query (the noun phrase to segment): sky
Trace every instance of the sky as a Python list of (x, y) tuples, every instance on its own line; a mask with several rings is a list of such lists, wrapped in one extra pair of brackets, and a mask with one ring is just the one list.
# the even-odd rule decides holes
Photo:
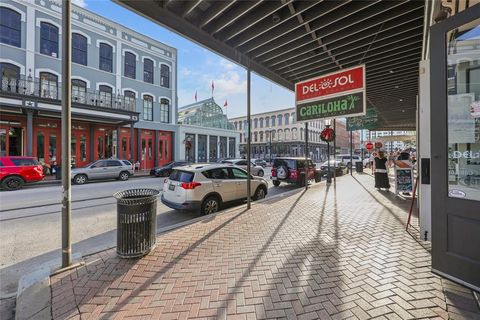
[[(197, 92), (198, 101), (212, 97), (211, 85), (214, 81), (214, 100), (222, 107), (228, 102), (226, 111), (229, 118), (246, 115), (246, 69), (237, 65), (177, 34), (147, 19), (108, 0), (74, 0), (73, 2), (99, 15), (161, 42), (176, 48), (178, 53), (178, 77), (177, 81), (178, 89), (178, 108), (195, 102), (195, 92)], [(251, 102), (252, 114), (294, 107), (294, 93), (272, 82), (252, 73), (251, 82)]]

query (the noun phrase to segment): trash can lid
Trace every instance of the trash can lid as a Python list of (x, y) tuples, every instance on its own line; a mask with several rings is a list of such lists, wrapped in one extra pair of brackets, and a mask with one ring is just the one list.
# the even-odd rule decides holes
[(134, 205), (143, 203), (147, 200), (151, 200), (156, 198), (160, 194), (160, 190), (149, 188), (142, 188), (140, 189), (131, 189), (117, 192), (112, 196), (117, 199), (117, 202), (124, 204)]

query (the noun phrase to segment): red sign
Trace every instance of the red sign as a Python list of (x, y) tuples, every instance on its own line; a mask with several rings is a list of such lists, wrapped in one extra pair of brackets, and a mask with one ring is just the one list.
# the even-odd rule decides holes
[(301, 82), (296, 84), (296, 99), (297, 103), (304, 100), (308, 100), (329, 95), (341, 93), (358, 89), (364, 89), (364, 65), (333, 73), (316, 78)]
[(375, 148), (380, 149), (378, 148), (382, 148), (383, 144), (380, 142), (375, 142)]
[(374, 146), (372, 142), (367, 142), (365, 145), (366, 149), (370, 151), (371, 150), (372, 150)]
[(326, 142), (330, 142), (334, 140), (335, 138), (335, 133), (333, 129), (328, 127), (324, 129), (323, 129), (320, 135), (321, 140)]

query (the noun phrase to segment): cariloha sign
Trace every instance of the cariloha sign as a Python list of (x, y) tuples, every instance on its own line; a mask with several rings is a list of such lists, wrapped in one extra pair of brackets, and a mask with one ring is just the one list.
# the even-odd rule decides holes
[(297, 83), (295, 87), (297, 121), (303, 121), (307, 120), (357, 116), (365, 114), (365, 70), (364, 65), (351, 68), (312, 79)]

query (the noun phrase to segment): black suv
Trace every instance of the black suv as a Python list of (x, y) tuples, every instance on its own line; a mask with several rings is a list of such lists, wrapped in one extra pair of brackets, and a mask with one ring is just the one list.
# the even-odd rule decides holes
[(298, 186), (305, 186), (305, 179), (304, 177), (305, 173), (307, 167), (308, 169), (308, 180), (315, 180), (315, 182), (319, 182), (321, 179), (321, 174), (320, 170), (317, 170), (311, 159), (288, 157), (283, 157), (274, 159), (271, 172), (272, 179), (274, 186), (279, 186), (281, 182), (284, 182), (292, 184), (296, 184)]

